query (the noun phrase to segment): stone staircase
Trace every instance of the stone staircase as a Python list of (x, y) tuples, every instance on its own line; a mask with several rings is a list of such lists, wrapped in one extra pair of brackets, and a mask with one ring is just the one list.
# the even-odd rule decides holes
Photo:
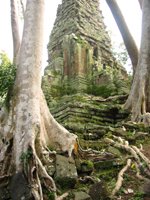
[[(70, 131), (78, 135), (80, 145), (81, 145), (83, 152), (78, 154), (73, 153), (74, 161), (64, 155), (66, 154), (56, 155), (56, 166), (54, 175), (54, 179), (59, 187), (63, 188), (63, 191), (69, 191), (69, 195), (68, 199), (73, 200), (79, 200), (82, 195), (82, 200), (94, 200), (103, 199), (110, 200), (109, 196), (115, 185), (119, 171), (125, 166), (127, 157), (132, 157), (127, 152), (112, 145), (106, 142), (106, 138), (113, 138), (113, 136), (117, 136), (128, 141), (130, 145), (135, 145), (139, 146), (143, 141), (149, 141), (150, 127), (144, 127), (143, 123), (138, 124), (128, 121), (129, 117), (128, 113), (121, 108), (128, 96), (114, 96), (106, 99), (99, 97), (79, 93), (72, 95), (65, 96), (50, 105), (50, 110), (55, 119)], [(133, 168), (131, 168), (126, 176), (130, 176), (130, 181), (125, 179), (125, 188), (128, 189), (128, 184), (132, 185), (134, 193), (128, 196), (122, 192), (123, 200), (130, 199), (129, 196), (136, 197), (136, 192), (141, 185), (141, 181), (138, 181), (133, 172)], [(90, 149), (94, 152), (99, 152), (99, 154), (94, 153), (90, 154), (87, 153)], [(132, 180), (136, 180), (136, 184), (134, 185)]]
[(116, 96), (112, 98), (103, 99), (102, 97), (98, 97), (92, 96), (86, 94), (82, 94), (78, 93), (78, 94), (71, 95), (62, 97), (55, 105), (50, 106), (50, 110), (55, 119), (65, 127), (71, 132), (77, 134), (83, 146), (86, 146), (88, 141), (88, 147), (92, 147), (98, 148), (96, 146), (97, 142), (102, 143), (102, 138), (110, 131), (110, 127), (114, 127), (120, 122), (128, 116), (128, 113), (122, 110), (122, 104), (124, 103), (125, 97), (126, 96)]

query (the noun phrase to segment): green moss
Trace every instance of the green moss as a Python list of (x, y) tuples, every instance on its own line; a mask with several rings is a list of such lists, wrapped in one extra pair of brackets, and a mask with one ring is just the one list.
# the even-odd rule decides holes
[(92, 161), (88, 160), (76, 160), (76, 168), (77, 166), (78, 173), (86, 174), (90, 175), (88, 174), (91, 174), (94, 169), (94, 165)]
[(80, 139), (80, 145), (81, 145), (83, 149), (90, 149), (88, 148), (94, 149), (100, 151), (103, 149), (104, 149), (108, 146), (107, 145), (104, 141), (100, 140), (94, 141), (89, 140), (87, 141)]
[(117, 177), (119, 170), (117, 169), (108, 169), (106, 170), (100, 170), (97, 174), (98, 178), (99, 178), (104, 181), (105, 181), (107, 190), (108, 190), (110, 194), (114, 188), (116, 183)]
[(81, 163), (82, 166), (87, 166), (85, 167), (89, 170), (93, 170), (94, 169), (94, 165), (92, 161), (88, 160), (86, 160)]
[(55, 194), (52, 192), (48, 192), (47, 197), (48, 195), (48, 200), (55, 200)]
[(42, 189), (44, 195), (44, 199), (49, 200), (55, 200), (55, 196), (54, 192), (47, 190), (44, 186)]
[(29, 160), (32, 156), (32, 151), (33, 150), (29, 149), (27, 151), (22, 153), (20, 157), (20, 160), (25, 163), (27, 164)]
[(144, 196), (144, 193), (139, 191), (137, 191), (138, 192), (135, 192), (134, 196), (130, 199), (132, 200), (143, 200)]
[(68, 177), (62, 178), (64, 177), (59, 177), (55, 178), (55, 179), (57, 187), (58, 185), (61, 189), (74, 188), (76, 183), (77, 183), (76, 179)]
[(108, 85), (110, 86), (106, 85), (89, 85), (89, 87), (87, 89), (87, 93), (90, 94), (97, 96), (101, 96), (105, 98), (106, 98), (112, 95), (114, 88), (113, 84), (112, 86)]

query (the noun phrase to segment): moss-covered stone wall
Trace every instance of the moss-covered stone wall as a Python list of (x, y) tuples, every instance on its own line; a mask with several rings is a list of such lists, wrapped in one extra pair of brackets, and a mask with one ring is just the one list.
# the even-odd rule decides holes
[(50, 87), (53, 85), (64, 85), (64, 83), (67, 79), (70, 88), (74, 89), (78, 92), (85, 91), (88, 84), (91, 80), (99, 84), (102, 81), (99, 81), (99, 74), (102, 69), (111, 68), (119, 69), (122, 74), (127, 74), (126, 73), (122, 66), (115, 59), (111, 50), (111, 42), (104, 23), (102, 13), (99, 8), (99, 0), (62, 0), (62, 4), (58, 6), (57, 14), (53, 29), (50, 36), (50, 40), (48, 46), (48, 65), (45, 71), (45, 77), (49, 83)]
[[(62, 4), (58, 6), (57, 15), (52, 32), (51, 31), (50, 40), (48, 46), (48, 55), (49, 69), (53, 69), (57, 70), (63, 74), (68, 75), (82, 75), (88, 72), (88, 68), (92, 69), (91, 68), (95, 66), (105, 66), (116, 67), (117, 63), (111, 52), (111, 42), (104, 23), (102, 13), (99, 8), (99, 0), (62, 0)], [(62, 59), (62, 64), (59, 63), (60, 59)]]

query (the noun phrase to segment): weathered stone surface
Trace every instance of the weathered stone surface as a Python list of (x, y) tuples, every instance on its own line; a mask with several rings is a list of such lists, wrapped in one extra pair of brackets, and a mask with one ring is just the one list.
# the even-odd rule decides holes
[(109, 146), (108, 151), (109, 152), (118, 157), (122, 156), (121, 155), (121, 152), (116, 148), (111, 146)]
[(16, 173), (12, 178), (10, 185), (10, 192), (12, 200), (27, 200), (31, 199), (31, 189), (28, 184), (27, 180), (24, 175), (23, 173), (19, 172), (20, 173)]
[(108, 160), (98, 161), (94, 163), (94, 166), (96, 170), (100, 170), (101, 168), (101, 170), (105, 169), (109, 169), (121, 166), (124, 164), (124, 161), (120, 159), (111, 159), (113, 160), (110, 159)]
[(56, 18), (53, 29), (50, 36), (50, 40), (48, 46), (48, 61), (49, 65), (46, 69), (46, 74), (52, 73), (52, 78), (54, 74), (56, 78), (52, 81), (59, 81), (61, 85), (66, 76), (70, 81), (74, 80), (73, 81), (76, 86), (77, 91), (83, 90), (87, 84), (86, 79), (94, 75), (95, 80), (98, 84), (102, 82), (97, 75), (100, 69), (110, 67), (118, 68), (125, 72), (122, 68), (116, 61), (112, 53), (111, 48), (111, 42), (105, 26), (103, 21), (103, 17), (102, 13), (99, 9), (99, 0), (63, 0), (61, 5), (59, 5)]
[(143, 193), (145, 198), (143, 199), (147, 200), (150, 199), (150, 181), (145, 181), (143, 185), (143, 187), (141, 193)]
[(74, 160), (72, 158), (64, 157), (66, 156), (57, 155), (56, 158), (56, 172), (55, 179), (56, 181), (61, 187), (66, 188), (66, 187), (73, 188), (76, 183), (77, 179), (77, 172)]
[(76, 164), (78, 172), (78, 173), (84, 175), (82, 174), (86, 175), (90, 175), (93, 171), (94, 169), (94, 165), (92, 161), (86, 160), (76, 160)]
[(86, 193), (82, 191), (78, 191), (80, 192), (75, 192), (74, 195), (74, 200), (91, 200), (91, 197)]
[(106, 189), (105, 184), (102, 182), (97, 182), (99, 183), (95, 183), (90, 189), (89, 194), (91, 196), (92, 200), (109, 200), (110, 199), (108, 195), (108, 193)]
[[(86, 140), (93, 140), (100, 139), (98, 135), (97, 134), (89, 133), (85, 133), (84, 135), (83, 133), (83, 138)], [(103, 133), (103, 135), (104, 135), (104, 134)], [(101, 135), (101, 137), (102, 137), (102, 136)]]
[(0, 200), (9, 200), (10, 198), (10, 193), (9, 188), (4, 187), (0, 187)]
[(96, 83), (100, 85), (107, 85), (110, 81), (110, 76), (107, 74), (100, 73), (102, 74), (98, 75), (98, 78), (96, 79)]
[(113, 126), (119, 121), (127, 117), (128, 115), (127, 113), (122, 111), (121, 106), (120, 104), (120, 106), (114, 102), (113, 105), (108, 99), (108, 102), (103, 99), (100, 97), (93, 98), (95, 97), (89, 95), (75, 94), (77, 95), (72, 95), (64, 97), (61, 98), (61, 99), (56, 106), (52, 105), (51, 109), (50, 107), (51, 112), (55, 118), (59, 122), (64, 126), (71, 131), (75, 133), (83, 133), (82, 138), (86, 139), (87, 140), (94, 140), (101, 139), (109, 130), (110, 132), (109, 127)]
[(47, 170), (49, 175), (52, 176), (54, 175), (55, 171), (56, 171), (55, 166), (54, 164), (51, 164), (47, 166)]
[(90, 1), (82, 0), (63, 0), (61, 5), (59, 5), (57, 13), (57, 17), (55, 21), (54, 27), (51, 34), (50, 38), (50, 42), (48, 46), (49, 48), (49, 58), (53, 59), (54, 55), (61, 55), (62, 52), (61, 47), (64, 37), (73, 33), (86, 39), (89, 44), (94, 48), (94, 56), (96, 57), (104, 63), (110, 65), (113, 61), (114, 59), (110, 51), (110, 45), (111, 47), (110, 39), (106, 30), (106, 28), (103, 21), (103, 17), (102, 14), (99, 9), (99, 1), (97, 0), (88, 0)]

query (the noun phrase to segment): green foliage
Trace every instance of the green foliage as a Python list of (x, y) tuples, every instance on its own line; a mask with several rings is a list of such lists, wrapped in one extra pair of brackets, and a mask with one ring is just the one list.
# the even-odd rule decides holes
[(90, 94), (97, 96), (101, 96), (105, 98), (109, 97), (113, 93), (113, 89), (114, 91), (113, 85), (99, 85), (101, 86), (93, 84), (91, 85), (87, 88), (87, 93)]
[(52, 85), (52, 87), (51, 91), (53, 95), (53, 97), (60, 97), (66, 95), (75, 94), (76, 92), (76, 90), (72, 88), (72, 87), (68, 80), (64, 81), (63, 80), (62, 84), (58, 85)]
[[(101, 96), (105, 98), (110, 97), (108, 96), (121, 95), (128, 94), (129, 92), (130, 87), (131, 77), (125, 79), (122, 75), (120, 71), (109, 67), (108, 67), (104, 70), (105, 69), (100, 69), (97, 71), (91, 74), (89, 74), (82, 80), (84, 84), (85, 84), (83, 88), (79, 88), (80, 86), (80, 82), (79, 84), (78, 79), (73, 79), (63, 78), (62, 74), (58, 71), (54, 73), (48, 75), (43, 78), (42, 87), (44, 93), (49, 107), (51, 107), (56, 104), (56, 101), (65, 95), (71, 95), (75, 94), (80, 91), (81, 91), (88, 94), (97, 96)], [(98, 83), (99, 77), (105, 80), (104, 83)]]
[(53, 104), (54, 102), (55, 104), (55, 100), (54, 99), (60, 98), (65, 95), (75, 94), (76, 93), (76, 89), (72, 87), (68, 79), (66, 80), (58, 80), (57, 82), (53, 82), (51, 85), (50, 83), (47, 79), (43, 78), (42, 84), (42, 88), (47, 102), (48, 104), (48, 106)]
[(116, 180), (115, 178), (112, 178), (112, 176), (107, 177), (109, 178), (109, 181), (107, 183), (107, 188), (110, 193), (111, 193), (114, 188), (115, 188)]
[(120, 43), (117, 47), (115, 44), (115, 48), (112, 49), (113, 54), (115, 58), (119, 61), (120, 61), (121, 64), (124, 65), (126, 64), (129, 58), (128, 53), (124, 44), (125, 43)]
[(143, 200), (144, 196), (144, 193), (142, 192), (138, 192), (140, 191), (137, 192), (133, 195), (135, 196), (130, 199), (132, 200)]
[(42, 80), (42, 89), (45, 96), (45, 98), (49, 107), (50, 107), (50, 105), (52, 102), (52, 97), (51, 93), (50, 84), (44, 77)]
[(43, 186), (42, 190), (45, 198), (43, 199), (50, 200), (55, 200), (55, 193), (51, 191), (44, 187)]
[(130, 86), (131, 81), (131, 77), (129, 75), (128, 79), (125, 80), (122, 76), (120, 72), (118, 70), (110, 68), (112, 69), (109, 69), (109, 68), (106, 70), (101, 70), (101, 72), (102, 76), (108, 74), (106, 75), (110, 78), (109, 79), (106, 84), (99, 85), (95, 83), (95, 77), (92, 77), (90, 81), (89, 82), (87, 89), (87, 93), (90, 94), (97, 96), (101, 96), (105, 98), (109, 97), (110, 96), (119, 95), (128, 94)]
[(116, 70), (113, 70), (113, 74), (112, 81), (115, 87), (114, 93), (118, 95), (124, 94), (128, 94), (130, 89), (131, 80), (131, 76), (128, 76), (128, 79), (123, 79), (123, 78), (120, 73)]
[(14, 83), (16, 72), (16, 67), (11, 63), (9, 59), (5, 53), (0, 53), (0, 99), (2, 102), (5, 98), (7, 94), (8, 90)]
[(20, 159), (23, 163), (27, 164), (29, 160), (32, 156), (32, 151), (33, 150), (29, 149), (27, 151), (22, 153), (20, 157)]
[(52, 192), (48, 192), (47, 197), (48, 195), (48, 200), (55, 200), (55, 194)]
[(94, 169), (94, 165), (92, 161), (88, 160), (86, 160), (81, 163), (84, 164), (88, 167), (86, 168), (93, 169)]

